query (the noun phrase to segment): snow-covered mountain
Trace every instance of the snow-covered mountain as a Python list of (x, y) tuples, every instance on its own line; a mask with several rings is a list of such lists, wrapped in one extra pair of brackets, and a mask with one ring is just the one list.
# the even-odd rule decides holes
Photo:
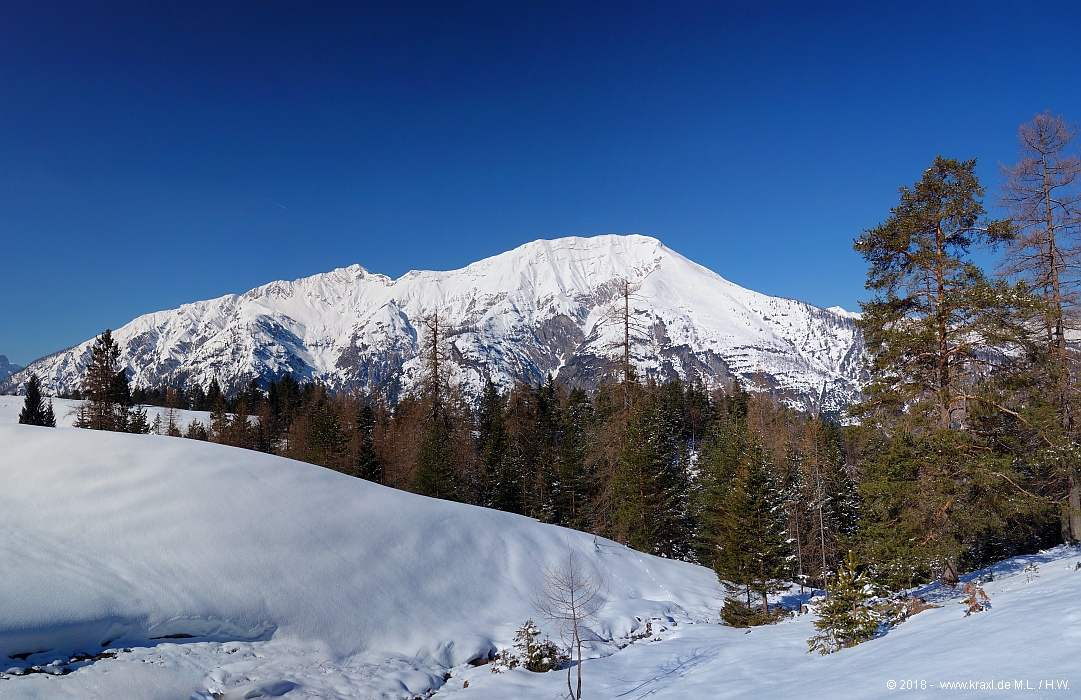
[[(114, 331), (133, 384), (140, 386), (218, 381), (225, 387), (238, 388), (254, 378), (265, 381), (285, 375), (323, 381), (333, 387), (385, 387), (393, 391), (410, 391), (422, 374), (418, 350), (423, 316), (436, 311), (453, 328), (449, 342), (458, 383), (475, 396), (488, 377), (504, 388), (519, 379), (536, 384), (549, 374), (571, 385), (591, 387), (615, 373), (622, 330), (611, 314), (623, 279), (637, 288), (630, 301), (635, 340), (631, 358), (640, 375), (661, 379), (696, 377), (711, 385), (734, 379), (748, 387), (769, 388), (804, 409), (835, 410), (859, 394), (863, 344), (851, 314), (743, 289), (646, 236), (605, 236), (536, 241), (452, 272), (412, 271), (395, 280), (355, 265), (291, 282), (277, 281), (246, 292), (145, 315)], [(39, 360), (0, 383), (0, 392), (16, 393), (35, 372), (48, 392), (76, 390), (93, 341), (89, 341)]]
[(1, 380), (23, 369), (21, 366), (11, 363), (5, 355), (0, 355), (0, 380)]

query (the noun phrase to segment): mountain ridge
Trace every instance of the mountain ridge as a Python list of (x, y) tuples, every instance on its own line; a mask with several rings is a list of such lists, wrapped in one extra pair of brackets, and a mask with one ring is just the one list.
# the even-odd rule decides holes
[[(630, 305), (636, 332), (631, 359), (640, 376), (657, 379), (699, 379), (708, 386), (737, 381), (750, 388), (770, 389), (795, 406), (811, 410), (837, 410), (860, 393), (863, 341), (850, 313), (747, 290), (643, 235), (537, 240), (452, 271), (412, 270), (395, 279), (356, 264), (292, 281), (273, 281), (250, 290), (143, 315), (114, 331), (128, 375), (136, 386), (218, 381), (225, 387), (238, 388), (254, 378), (263, 383), (288, 373), (299, 379), (323, 381), (333, 388), (381, 388), (395, 395), (415, 388), (422, 370), (417, 354), (422, 315), (437, 311), (449, 321), (455, 382), (474, 397), (489, 378), (504, 389), (516, 381), (540, 382), (550, 375), (569, 384), (591, 388), (617, 373), (618, 331), (610, 321), (612, 302), (623, 279), (637, 288)], [(19, 391), (32, 371), (40, 376), (46, 392), (74, 391), (93, 340), (40, 359), (0, 383), (0, 391)]]

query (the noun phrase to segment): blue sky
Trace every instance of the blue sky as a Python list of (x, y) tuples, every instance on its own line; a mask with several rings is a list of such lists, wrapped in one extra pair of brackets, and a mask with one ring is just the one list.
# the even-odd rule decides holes
[(936, 155), (979, 159), (978, 173), (993, 194), (1000, 163), (1016, 160), (1016, 126), (1044, 109), (1081, 121), (1081, 3), (531, 3), (525, 2), (243, 3), (0, 2), (0, 351), (21, 365), (149, 312), (352, 264), (397, 277), (410, 269), (453, 269), (537, 238), (610, 233), (646, 233), (744, 287), (827, 306), (863, 300), (864, 264), (850, 248), (853, 237), (887, 217), (899, 186), (916, 180)]

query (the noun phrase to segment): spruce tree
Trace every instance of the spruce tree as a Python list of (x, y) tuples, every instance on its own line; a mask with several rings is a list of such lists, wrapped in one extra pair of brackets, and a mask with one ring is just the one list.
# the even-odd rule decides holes
[(479, 490), (480, 504), (509, 512), (520, 512), (520, 485), (515, 463), (511, 456), (509, 436), (504, 418), (505, 402), (495, 385), (489, 379), (481, 399), (477, 425), (477, 450), (480, 463)]
[(592, 520), (591, 504), (595, 491), (595, 475), (590, 463), (591, 443), (591, 430), (593, 426), (593, 410), (584, 389), (576, 388), (569, 393), (562, 416), (560, 450), (560, 493), (555, 505), (558, 524), (577, 529), (586, 529)]
[(356, 424), (359, 442), (354, 474), (360, 478), (377, 483), (383, 483), (383, 473), (382, 466), (374, 446), (374, 437), (376, 422), (376, 415), (371, 403), (367, 401), (361, 405), (356, 418)]
[(18, 422), (22, 424), (50, 427), (55, 427), (55, 419), (51, 399), (47, 404), (40, 393), (40, 380), (36, 374), (32, 374), (27, 385), (23, 408), (20, 414)]
[(446, 416), (441, 413), (428, 420), (416, 467), (414, 491), (419, 494), (435, 498), (450, 500), (458, 500), (458, 489), (457, 478), (451, 450), (451, 436)]
[(735, 418), (718, 429), (702, 457), (705, 487), (700, 517), (700, 544), (727, 592), (722, 616), (729, 625), (740, 626), (767, 623), (775, 617), (769, 611), (768, 595), (781, 589), (784, 581), (792, 572), (792, 560), (787, 533), (788, 518), (783, 488), (773, 473), (773, 465), (769, 453), (741, 418)]
[(871, 602), (873, 597), (870, 583), (862, 573), (858, 573), (855, 555), (850, 550), (835, 578), (826, 587), (827, 596), (813, 607), (819, 618), (813, 624), (820, 633), (808, 640), (809, 651), (817, 650), (823, 655), (856, 645), (873, 638), (878, 630), (880, 617)]
[(346, 451), (348, 440), (340, 418), (333, 403), (325, 393), (312, 407), (309, 413), (307, 425), (307, 461), (332, 469), (340, 469), (341, 460)]
[(686, 456), (680, 435), (682, 429), (679, 399), (672, 391), (674, 386), (649, 386), (645, 396), (632, 407), (628, 426), (611, 485), (613, 529), (616, 537), (639, 550), (667, 557), (680, 557), (687, 551), (689, 536), (686, 515), (688, 487), (685, 471)]
[(124, 432), (128, 427), (127, 407), (131, 400), (126, 372), (119, 366), (120, 349), (108, 329), (95, 340), (83, 378), (83, 394), (87, 400), (80, 406), (75, 426), (83, 428)]

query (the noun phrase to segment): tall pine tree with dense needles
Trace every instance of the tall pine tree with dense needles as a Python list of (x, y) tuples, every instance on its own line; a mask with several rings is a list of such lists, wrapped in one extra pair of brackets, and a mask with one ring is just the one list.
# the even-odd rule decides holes
[(131, 401), (130, 390), (125, 372), (119, 365), (120, 349), (108, 329), (95, 340), (83, 378), (83, 394), (86, 400), (80, 407), (75, 425), (82, 428), (122, 432), (127, 431), (129, 417), (127, 409)]
[(990, 280), (967, 256), (975, 246), (991, 246), (1012, 240), (1016, 234), (1010, 221), (984, 219), (983, 192), (975, 174), (975, 160), (959, 161), (937, 157), (915, 185), (901, 188), (901, 200), (884, 223), (865, 231), (854, 246), (869, 264), (866, 287), (877, 294), (872, 301), (861, 304), (864, 314), (859, 321), (871, 360), (872, 380), (867, 389), (868, 400), (851, 410), (868, 426), (877, 426), (889, 435), (888, 447), (866, 462), (860, 491), (865, 503), (864, 528), (882, 536), (863, 537), (863, 552), (880, 572), (885, 566), (891, 578), (926, 575), (926, 567), (937, 561), (943, 581), (955, 581), (960, 558), (980, 527), (997, 527), (999, 523), (979, 517), (979, 509), (989, 502), (998, 506), (1022, 493), (1007, 459), (997, 459), (985, 437), (994, 432), (976, 429), (989, 413), (1022, 418), (1004, 387), (1024, 373), (1041, 348), (1034, 342), (1032, 317), (1039, 304), (1024, 285)]
[(41, 395), (39, 378), (36, 374), (32, 374), (27, 385), (23, 408), (17, 421), (21, 424), (51, 427), (55, 427), (55, 418), (51, 400), (47, 404)]
[(1011, 240), (1015, 233), (1009, 220), (984, 220), (983, 189), (975, 174), (976, 160), (959, 161), (938, 156), (916, 184), (900, 188), (901, 200), (884, 223), (863, 233), (853, 246), (869, 264), (866, 287), (877, 296), (861, 305), (863, 313), (859, 322), (871, 358), (872, 380), (868, 388), (869, 399), (856, 412), (873, 418), (914, 419), (933, 428), (965, 428), (969, 402), (995, 402), (979, 390), (980, 379), (993, 371), (997, 362), (1008, 362), (1028, 339), (1027, 312), (1034, 303), (1024, 287), (992, 282), (967, 257), (973, 247), (999, 244)]

